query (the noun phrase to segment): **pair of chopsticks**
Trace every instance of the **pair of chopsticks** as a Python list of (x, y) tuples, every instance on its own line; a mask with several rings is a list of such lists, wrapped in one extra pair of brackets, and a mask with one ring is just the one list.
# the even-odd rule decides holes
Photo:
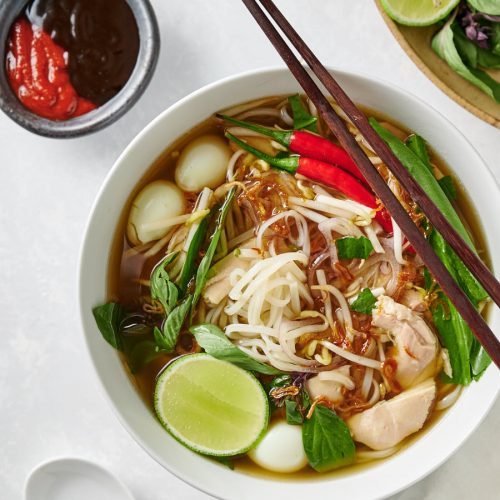
[(344, 148), (356, 163), (375, 193), (387, 209), (429, 270), (495, 363), (500, 369), (500, 343), (485, 321), (447, 270), (427, 241), (349, 131), (343, 121), (335, 112), (329, 102), (277, 30), (262, 8), (263, 7), (302, 57), (320, 81), (368, 142), (396, 178), (412, 197), (430, 221), (486, 290), (495, 303), (500, 307), (500, 284), (474, 252), (463, 240), (381, 138), (370, 125), (367, 118), (355, 105), (298, 34), (271, 0), (242, 0), (259, 25), (315, 106), (325, 122)]

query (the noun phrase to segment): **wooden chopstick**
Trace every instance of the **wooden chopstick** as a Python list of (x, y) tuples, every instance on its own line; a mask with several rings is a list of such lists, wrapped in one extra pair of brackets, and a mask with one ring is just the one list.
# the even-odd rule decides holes
[(494, 302), (500, 307), (500, 284), (487, 267), (451, 225), (448, 220), (429, 198), (425, 192), (396, 157), (385, 142), (373, 129), (369, 123), (367, 117), (360, 111), (297, 33), (271, 0), (261, 0), (262, 4), (304, 59), (328, 91), (366, 139), (378, 155), (413, 199), (419, 206), (432, 224), (441, 234), (488, 293)]
[[(315, 105), (325, 122), (356, 163), (372, 188), (415, 249), (444, 292), (467, 323), (496, 365), (500, 368), (500, 343), (489, 327), (443, 264), (427, 241), (349, 131), (341, 118), (337, 115), (324, 95), (255, 0), (243, 0), (243, 2), (289, 68), (298, 82)], [(365, 115), (357, 108), (284, 17), (271, 0), (260, 0), (260, 2), (311, 68), (322, 83), (379, 155), (401, 184), (412, 196), (431, 221), (489, 293), (495, 298), (495, 302), (500, 305), (500, 285), (489, 271), (450, 225), (441, 213), (369, 124)]]

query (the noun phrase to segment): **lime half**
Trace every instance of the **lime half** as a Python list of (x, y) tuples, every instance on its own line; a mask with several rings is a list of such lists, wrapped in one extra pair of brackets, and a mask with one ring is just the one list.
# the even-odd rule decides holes
[(154, 405), (158, 418), (167, 430), (179, 441), (192, 450), (203, 454), (217, 456), (231, 456), (245, 453), (257, 442), (267, 429), (269, 416), (267, 397), (261, 385), (254, 375), (228, 362), (215, 359), (207, 354), (185, 355), (171, 364), (159, 375), (155, 388)]
[(400, 24), (411, 26), (426, 26), (431, 25), (446, 17), (459, 2), (461, 0), (381, 0), (381, 4), (389, 16)]

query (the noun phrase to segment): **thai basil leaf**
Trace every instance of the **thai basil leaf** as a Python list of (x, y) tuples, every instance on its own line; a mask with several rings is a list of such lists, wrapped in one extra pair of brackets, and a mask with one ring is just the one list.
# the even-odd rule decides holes
[(490, 52), (491, 52), (497, 55), (500, 55), (500, 23), (492, 23), (490, 27), (491, 27), (490, 40)]
[(406, 140), (405, 144), (406, 144), (408, 148), (412, 150), (423, 162), (429, 169), (432, 174), (432, 167), (428, 153), (425, 141), (422, 137), (416, 134), (411, 134)]
[(439, 179), (438, 182), (441, 188), (444, 192), (450, 201), (453, 201), (457, 199), (457, 195), (453, 180), (451, 176), (447, 175)]
[(121, 305), (117, 303), (108, 303), (103, 305), (95, 307), (93, 310), (93, 314), (98, 327), (104, 339), (113, 347), (118, 350), (123, 350), (123, 345), (120, 333), (120, 326), (125, 316), (125, 311)]
[(371, 242), (368, 238), (362, 236), (360, 237), (346, 237), (340, 238), (335, 241), (338, 253), (339, 259), (350, 259), (355, 258), (366, 259), (373, 252), (373, 246)]
[(491, 97), (500, 102), (500, 93), (498, 89), (500, 85), (492, 79), (487, 74), (480, 70), (469, 68), (462, 60), (454, 42), (454, 34), (451, 25), (453, 16), (434, 37), (432, 41), (432, 48), (455, 72), (479, 88)]
[(288, 101), (291, 106), (294, 124), (294, 129), (297, 130), (305, 129), (314, 133), (317, 133), (317, 118), (311, 115), (306, 109), (299, 94), (297, 94), (292, 96), (288, 97)]
[(500, 68), (500, 55), (495, 53), (490, 50), (481, 47), (466, 37), (461, 27), (455, 22), (452, 26), (452, 30), (454, 34), (454, 41), (458, 52), (465, 64), (473, 68), (479, 66), (487, 68)]
[(173, 352), (175, 348), (179, 334), (191, 308), (193, 297), (189, 295), (174, 309), (171, 312), (167, 317), (162, 326), (161, 336), (162, 338), (161, 343), (161, 347), (168, 352)]
[(441, 234), (433, 230), (429, 238), (432, 247), (449, 272), (455, 279), (476, 307), (479, 302), (487, 298), (488, 296), (485, 290), (478, 282), (449, 245), (444, 239)]
[(500, 103), (500, 83), (495, 80), (487, 73), (481, 70), (471, 68), (470, 71), (475, 77), (486, 85), (491, 89), (492, 95), (495, 100)]
[(318, 472), (323, 472), (347, 465), (354, 461), (356, 449), (348, 428), (344, 421), (328, 408), (319, 404), (315, 407), (310, 419), (305, 419), (302, 429), (303, 446), (310, 465)]
[(231, 470), (233, 470), (235, 469), (234, 460), (230, 457), (220, 456), (222, 457), (211, 457), (215, 460), (223, 465), (227, 467)]
[(155, 341), (149, 340), (145, 340), (135, 344), (132, 348), (128, 356), (128, 362), (130, 370), (133, 374), (141, 370), (141, 369), (162, 354)]
[(167, 256), (156, 266), (151, 275), (150, 281), (151, 283), (151, 289), (150, 291), (152, 299), (157, 300), (162, 304), (165, 314), (169, 314), (175, 306), (178, 298), (178, 287), (169, 278), (168, 272), (164, 269), (178, 257), (178, 251)]
[(190, 281), (196, 273), (196, 259), (198, 258), (201, 247), (206, 236), (209, 217), (205, 216), (200, 222), (187, 251), (186, 257), (178, 284), (181, 295), (185, 294)]
[(466, 0), (472, 7), (478, 11), (486, 14), (495, 15), (500, 15), (500, 2), (497, 0)]
[(473, 335), (467, 325), (463, 320), (447, 297), (442, 292), (438, 292), (438, 301), (432, 306), (432, 316), (440, 338), (443, 345), (447, 348), (452, 369), (452, 377), (450, 378), (443, 374), (442, 377), (447, 382), (457, 384), (468, 385), (471, 381), (470, 353), (473, 339)]
[(476, 68), (478, 63), (478, 47), (475, 43), (470, 40), (463, 34), (462, 29), (455, 21), (452, 25), (452, 29), (454, 37), (453, 40), (459, 55), (465, 64), (471, 67)]
[(291, 376), (287, 374), (282, 374), (284, 375), (279, 375), (273, 378), (273, 379), (269, 385), (269, 390), (275, 389), (276, 388), (287, 387), (293, 384), (293, 381)]
[(252, 358), (237, 347), (227, 338), (222, 330), (215, 325), (211, 324), (203, 324), (190, 327), (190, 331), (195, 337), (198, 344), (210, 355), (218, 359), (230, 362), (242, 368), (247, 370), (269, 375), (281, 374), (281, 372), (273, 367), (260, 362)]
[(199, 265), (196, 275), (196, 282), (194, 295), (192, 303), (194, 308), (206, 283), (208, 273), (221, 236), (225, 220), (235, 194), (236, 187), (232, 187), (228, 193), (219, 211), (215, 227), (215, 229), (206, 253)]
[(355, 301), (351, 304), (350, 308), (354, 311), (366, 314), (370, 314), (375, 305), (377, 298), (373, 294), (369, 288), (364, 288), (359, 294)]
[(424, 277), (424, 287), (426, 291), (429, 291), (434, 284), (435, 282), (431, 275), (429, 271), (425, 266), (423, 271)]
[(286, 399), (285, 401), (286, 419), (287, 423), (291, 425), (301, 425), (303, 422), (303, 418), (298, 408), (298, 404), (295, 400), (291, 399)]
[(486, 369), (491, 363), (491, 359), (485, 350), (475, 337), (472, 340), (472, 345), (470, 355), (470, 361), (472, 376), (476, 381), (479, 380), (482, 375)]

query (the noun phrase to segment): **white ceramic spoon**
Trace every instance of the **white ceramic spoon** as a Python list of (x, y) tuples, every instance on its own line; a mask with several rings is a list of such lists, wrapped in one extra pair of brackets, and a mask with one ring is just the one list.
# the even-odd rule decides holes
[(27, 480), (25, 487), (25, 500), (134, 500), (132, 495), (125, 485), (105, 469), (98, 465), (81, 459), (71, 458), (62, 458), (43, 463), (36, 467), (31, 473)]

